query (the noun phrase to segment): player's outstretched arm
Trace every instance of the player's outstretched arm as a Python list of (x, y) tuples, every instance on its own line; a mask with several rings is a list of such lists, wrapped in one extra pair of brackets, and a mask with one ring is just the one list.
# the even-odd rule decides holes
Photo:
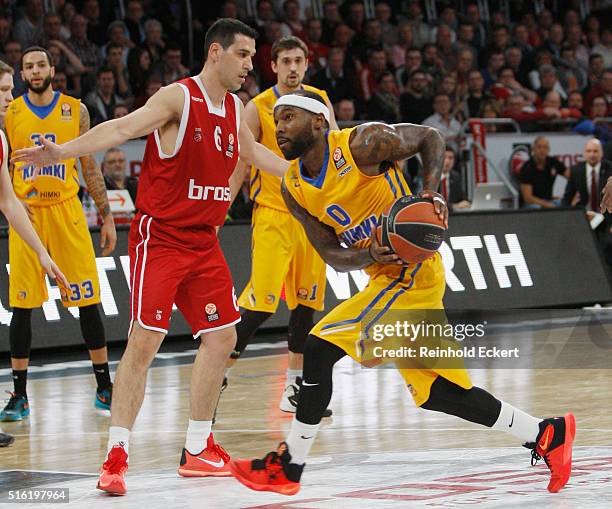
[(94, 153), (119, 145), (130, 139), (141, 137), (147, 135), (171, 121), (179, 121), (182, 111), (184, 100), (184, 94), (179, 84), (173, 84), (161, 89), (149, 99), (145, 105), (137, 110), (121, 118), (107, 121), (98, 125), (83, 135), (62, 145), (57, 145), (41, 137), (42, 145), (34, 147), (17, 150), (12, 158), (16, 161), (20, 161), (39, 167), (62, 160)]
[[(258, 141), (261, 135), (261, 126), (257, 109), (254, 102), (251, 99), (241, 112), (241, 128), (246, 124), (253, 135), (254, 139)], [(237, 163), (235, 168), (229, 180), (231, 199), (230, 205), (231, 205), (240, 191), (245, 179), (249, 172), (250, 165), (248, 164), (240, 158)]]
[(284, 180), (281, 185), (281, 193), (289, 211), (298, 219), (303, 226), (310, 242), (325, 262), (339, 272), (344, 272), (361, 269), (373, 263), (402, 264), (403, 262), (387, 247), (379, 246), (374, 235), (372, 237), (372, 244), (369, 249), (353, 248), (346, 248), (341, 245), (333, 228), (320, 222), (317, 218), (308, 213), (304, 208), (300, 206), (287, 189)]
[(16, 232), (32, 249), (36, 253), (43, 268), (50, 277), (56, 279), (57, 283), (67, 289), (71, 286), (64, 275), (50, 257), (40, 240), (27, 215), (26, 210), (23, 205), (15, 195), (5, 161), (0, 168), (0, 209)]
[(289, 167), (289, 162), (274, 153), (266, 147), (256, 141), (254, 136), (244, 118), (244, 108), (241, 104), (241, 122), (239, 134), (240, 150), (240, 159), (248, 165), (252, 165), (270, 174), (282, 177)]
[(359, 126), (351, 133), (350, 146), (351, 153), (360, 170), (369, 175), (378, 175), (380, 171), (380, 163), (387, 161), (399, 161), (420, 154), (424, 171), (423, 182), (423, 190), (418, 196), (432, 198), (436, 212), (447, 225), (448, 211), (445, 201), (437, 192), (441, 176), (445, 149), (445, 142), (439, 131), (434, 128), (407, 123), (391, 125), (379, 123), (367, 123)]

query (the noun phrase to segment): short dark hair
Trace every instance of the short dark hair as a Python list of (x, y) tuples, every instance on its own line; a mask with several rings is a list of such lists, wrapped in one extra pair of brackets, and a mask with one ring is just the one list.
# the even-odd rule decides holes
[(181, 47), (178, 43), (170, 41), (166, 45), (163, 50), (164, 54), (170, 51), (179, 51), (183, 52)]
[(278, 54), (283, 51), (294, 49), (298, 48), (302, 50), (306, 59), (308, 58), (309, 51), (307, 46), (304, 41), (299, 38), (295, 36), (285, 36), (274, 42), (271, 49), (271, 61), (276, 62), (278, 58)]
[(204, 54), (204, 59), (207, 59), (210, 46), (214, 43), (219, 43), (225, 50), (234, 43), (236, 35), (241, 34), (253, 39), (257, 38), (257, 32), (253, 29), (237, 19), (222, 18), (213, 23), (206, 33), (205, 37)]
[(101, 66), (97, 71), (96, 74), (96, 78), (99, 78), (102, 74), (111, 72), (110, 73), (114, 75), (114, 74), (113, 70), (109, 67), (105, 66)]
[(109, 42), (106, 46), (106, 51), (108, 55), (109, 50), (113, 49), (114, 48), (119, 48), (123, 53), (123, 47), (121, 44), (113, 42)]
[(39, 46), (31, 46), (27, 48), (22, 52), (21, 60), (21, 64), (23, 68), (23, 60), (25, 56), (29, 53), (34, 52), (41, 52), (45, 54), (46, 55), (49, 66), (53, 66), (53, 60), (51, 55), (48, 50), (43, 47)]

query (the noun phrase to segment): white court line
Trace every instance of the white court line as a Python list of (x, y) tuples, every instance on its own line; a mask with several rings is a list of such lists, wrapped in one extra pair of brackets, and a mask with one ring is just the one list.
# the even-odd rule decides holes
[[(325, 427), (320, 430), (326, 432), (338, 432), (357, 431), (361, 432), (372, 431), (386, 432), (417, 431), (436, 432), (434, 431), (453, 432), (491, 432), (498, 431), (491, 428), (477, 428), (473, 429), (457, 428), (359, 428), (351, 427), (347, 428), (339, 427)], [(109, 434), (107, 432), (73, 432), (65, 431), (61, 433), (35, 433), (13, 434), (16, 437), (50, 437), (72, 435), (86, 436), (91, 435), (96, 436)], [(287, 431), (284, 429), (233, 429), (229, 430), (215, 429), (214, 434), (225, 433), (274, 433), (278, 432), (283, 433)], [(132, 431), (130, 435), (147, 435), (164, 433), (167, 434), (184, 434), (187, 429), (175, 430), (161, 430), (140, 430)], [(579, 433), (612, 433), (612, 429), (586, 428), (576, 428)]]
[(68, 475), (79, 475), (96, 476), (100, 473), (78, 472), (59, 471), (55, 470), (34, 470), (28, 469), (26, 470), (22, 469), (14, 468), (12, 469), (0, 470), (0, 473), (6, 473), (16, 471), (22, 472), (41, 473), (67, 474)]

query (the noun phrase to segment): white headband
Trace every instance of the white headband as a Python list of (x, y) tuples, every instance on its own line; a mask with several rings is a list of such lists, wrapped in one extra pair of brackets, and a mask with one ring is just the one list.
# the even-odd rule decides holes
[(328, 123), (330, 122), (330, 113), (328, 107), (315, 99), (299, 95), (291, 94), (287, 94), (280, 97), (275, 103), (274, 110), (279, 107), (284, 106), (294, 106), (316, 114), (322, 114)]

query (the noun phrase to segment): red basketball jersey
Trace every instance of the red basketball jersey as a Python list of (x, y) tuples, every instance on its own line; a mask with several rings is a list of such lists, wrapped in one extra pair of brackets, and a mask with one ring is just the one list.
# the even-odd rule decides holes
[(212, 103), (199, 77), (195, 76), (177, 82), (184, 92), (184, 105), (174, 152), (166, 155), (162, 149), (158, 130), (148, 135), (138, 190), (136, 206), (140, 211), (167, 225), (178, 228), (199, 228), (222, 225), (225, 219), (230, 202), (229, 178), (234, 170), (238, 157), (238, 132), (240, 121), (239, 98), (233, 94), (226, 93), (222, 107), (217, 109)]

